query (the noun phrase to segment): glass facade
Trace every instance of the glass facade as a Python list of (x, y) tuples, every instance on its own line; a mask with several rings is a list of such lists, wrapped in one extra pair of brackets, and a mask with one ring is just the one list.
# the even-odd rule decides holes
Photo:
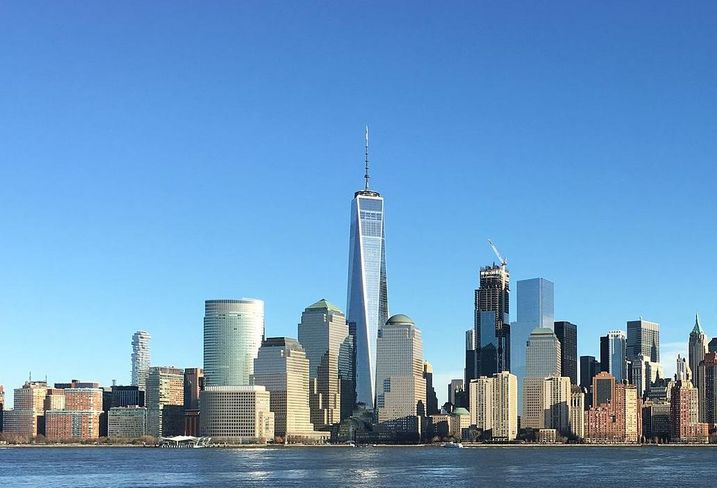
[(651, 363), (660, 363), (659, 346), (659, 324), (640, 319), (635, 321), (627, 321), (627, 361), (635, 361), (641, 353)]
[(355, 374), (356, 386), (356, 401), (365, 404), (367, 408), (374, 408), (376, 368), (376, 344), (379, 328), (384, 325), (388, 317), (387, 283), (386, 276), (384, 228), (384, 202), (379, 193), (368, 191), (356, 192), (352, 203), (350, 237), (347, 308), (347, 320), (356, 324), (355, 346), (356, 364)]
[(206, 300), (205, 305), (204, 330), (204, 373), (206, 386), (234, 386), (249, 385), (254, 366), (254, 360), (257, 356), (264, 336), (264, 301), (255, 299), (241, 299), (237, 300)]

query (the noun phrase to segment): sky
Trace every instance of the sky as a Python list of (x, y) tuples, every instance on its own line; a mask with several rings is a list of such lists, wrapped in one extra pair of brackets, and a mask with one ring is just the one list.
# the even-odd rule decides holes
[(364, 125), (371, 126), (371, 186), (385, 197), (389, 312), (409, 314), (423, 333), (425, 358), (433, 364), (439, 401), (444, 402), (449, 379), (463, 377), (464, 332), (471, 327), (479, 268), (496, 260), (486, 240), (491, 238), (508, 258), (512, 282), (540, 276), (555, 282), (555, 318), (579, 324), (578, 353), (599, 355), (599, 336), (641, 316), (660, 323), (663, 364), (670, 375), (699, 311), (707, 336), (717, 335), (715, 193), (717, 66), (715, 61), (717, 2), (501, 2), (258, 2), (25, 2), (0, 3), (0, 300), (0, 381), (10, 393), (28, 378), (130, 383), (131, 333), (142, 328), (151, 333), (152, 365), (201, 366), (204, 299), (252, 297), (266, 300), (266, 335), (295, 337), (302, 309), (323, 297), (345, 309), (350, 201), (362, 186)]

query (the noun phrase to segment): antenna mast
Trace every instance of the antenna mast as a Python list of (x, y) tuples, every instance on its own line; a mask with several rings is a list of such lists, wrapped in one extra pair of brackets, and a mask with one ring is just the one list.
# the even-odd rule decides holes
[(366, 125), (365, 132), (365, 177), (364, 175), (365, 183), (365, 191), (368, 191), (369, 187), (369, 160), (368, 156), (369, 136), (369, 130), (368, 125)]

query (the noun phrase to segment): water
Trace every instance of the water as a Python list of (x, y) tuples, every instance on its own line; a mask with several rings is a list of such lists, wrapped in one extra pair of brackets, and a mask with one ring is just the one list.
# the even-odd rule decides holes
[(717, 457), (717, 448), (659, 447), (612, 448), (600, 447), (498, 448), (476, 448), (454, 449), (410, 447), (304, 448), (293, 447), (265, 449), (154, 449), (132, 448), (52, 448), (0, 449), (0, 487), (167, 487), (198, 486), (224, 487), (279, 486), (325, 487), (344, 486), (409, 487), (417, 486), (488, 487), (536, 486), (540, 488), (565, 487), (596, 487), (633, 485), (682, 486), (702, 486), (713, 478)]

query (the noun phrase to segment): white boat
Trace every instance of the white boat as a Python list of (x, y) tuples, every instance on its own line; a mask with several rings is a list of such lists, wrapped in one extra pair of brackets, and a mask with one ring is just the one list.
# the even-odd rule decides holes
[(452, 442), (447, 442), (443, 444), (444, 449), (445, 448), (463, 448), (464, 446), (459, 441), (458, 443)]

